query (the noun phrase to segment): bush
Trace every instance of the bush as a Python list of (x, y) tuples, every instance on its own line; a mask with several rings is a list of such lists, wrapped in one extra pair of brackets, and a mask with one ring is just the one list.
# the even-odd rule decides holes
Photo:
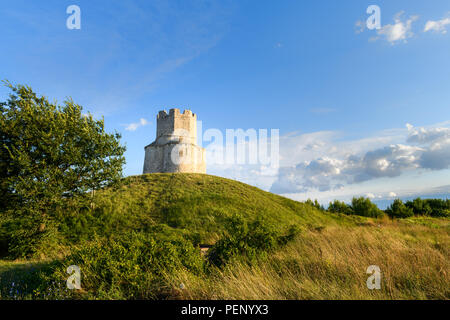
[(232, 259), (240, 257), (246, 258), (250, 262), (254, 261), (257, 257), (266, 255), (267, 252), (286, 244), (297, 236), (300, 231), (298, 227), (294, 225), (291, 226), (286, 234), (282, 235), (271, 227), (265, 222), (259, 219), (253, 221), (248, 224), (241, 216), (234, 216), (227, 221), (225, 228), (228, 232), (209, 250), (208, 259), (213, 265), (222, 266)]
[(352, 204), (348, 205), (344, 202), (337, 200), (335, 200), (329, 204), (328, 211), (332, 213), (339, 213), (349, 215), (354, 215), (377, 218), (383, 216), (384, 213), (368, 198), (361, 197), (357, 198), (354, 197), (352, 200)]
[(81, 285), (85, 298), (114, 299), (153, 299), (162, 298), (170, 294), (170, 289), (167, 284), (174, 274), (184, 268), (195, 274), (203, 272), (203, 261), (199, 249), (194, 247), (191, 242), (181, 237), (173, 236), (169, 239), (153, 235), (148, 235), (141, 233), (134, 233), (127, 236), (122, 236), (116, 239), (102, 240), (97, 240), (75, 251), (60, 263), (56, 270), (48, 279), (46, 283), (59, 282), (63, 279), (67, 279), (66, 268), (71, 265), (77, 265), (81, 271)]
[(307, 204), (321, 211), (325, 211), (324, 206), (319, 203), (317, 199), (316, 198), (313, 202), (311, 199), (308, 199), (304, 202)]
[(414, 215), (423, 215), (427, 216), (431, 215), (432, 211), (432, 210), (430, 206), (427, 202), (423, 200), (419, 197), (420, 198), (417, 198), (412, 201), (407, 201), (405, 204), (407, 207), (413, 210)]
[(347, 205), (345, 202), (337, 200), (332, 201), (334, 202), (330, 202), (328, 209), (329, 212), (334, 213), (339, 213), (348, 215), (352, 215), (353, 213), (351, 206)]
[(351, 206), (353, 214), (368, 217), (372, 217), (377, 218), (383, 216), (384, 213), (368, 198), (361, 197), (357, 198), (354, 197), (352, 200), (352, 204)]
[(59, 237), (56, 224), (52, 221), (39, 216), (34, 216), (28, 217), (21, 216), (14, 218), (3, 218), (0, 223), (0, 237), (1, 257), (17, 258), (38, 257), (45, 253), (50, 256), (55, 253), (58, 246)]
[(406, 218), (410, 217), (414, 215), (414, 210), (404, 204), (401, 199), (397, 199), (386, 209), (386, 213), (392, 218)]
[(432, 211), (432, 216), (435, 217), (450, 217), (450, 209), (436, 208), (436, 209)]
[(450, 201), (449, 199), (445, 200), (441, 199), (425, 199), (424, 202), (429, 205), (431, 209), (431, 213), (430, 215), (434, 217), (438, 217), (447, 216), (449, 211), (450, 211)]
[(450, 199), (442, 200), (444, 199), (425, 199), (417, 198), (412, 201), (407, 201), (405, 204), (407, 207), (412, 209), (415, 215), (422, 215), (436, 217), (444, 217), (449, 216), (450, 208)]

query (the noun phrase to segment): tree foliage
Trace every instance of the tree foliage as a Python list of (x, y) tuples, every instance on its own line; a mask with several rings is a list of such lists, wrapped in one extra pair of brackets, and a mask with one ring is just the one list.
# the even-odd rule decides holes
[(369, 198), (361, 197), (354, 197), (352, 200), (352, 204), (351, 206), (354, 213), (354, 214), (362, 216), (371, 217), (380, 217), (384, 214)]
[(335, 201), (329, 203), (328, 210), (330, 212), (335, 213), (339, 213), (343, 214), (352, 215), (353, 213), (352, 207), (346, 204), (345, 202), (337, 200), (333, 200)]
[(378, 208), (377, 205), (372, 202), (369, 198), (361, 197), (354, 197), (350, 206), (344, 202), (337, 200), (335, 200), (329, 204), (328, 211), (334, 213), (338, 213), (350, 215), (356, 215), (368, 217), (372, 217), (377, 218), (383, 216), (383, 211)]
[(262, 257), (275, 248), (286, 245), (290, 241), (294, 239), (300, 232), (300, 230), (297, 225), (291, 225), (285, 234), (275, 230), (275, 228), (265, 221), (261, 219), (257, 219), (249, 222), (239, 215), (235, 215), (227, 220), (225, 225), (226, 231), (222, 236), (220, 240), (217, 241), (208, 254), (209, 261), (214, 265), (219, 266), (223, 266), (229, 261), (235, 258), (247, 258), (249, 263), (253, 261), (258, 257)]
[(413, 210), (405, 205), (401, 199), (395, 199), (393, 203), (386, 209), (386, 213), (392, 218), (407, 218), (413, 216), (414, 214)]
[(439, 217), (450, 216), (450, 199), (442, 200), (444, 199), (421, 199), (420, 197), (411, 201), (407, 201), (405, 204), (407, 207), (412, 209), (415, 215), (431, 216), (435, 217)]
[(91, 114), (83, 115), (82, 107), (69, 98), (62, 106), (50, 101), (45, 96), (38, 96), (30, 87), (4, 82), (11, 92), (7, 101), (0, 103), (0, 208), (4, 222), (7, 215), (10, 230), (14, 225), (19, 233), (10, 237), (23, 242), (38, 238), (51, 224), (51, 217), (57, 207), (66, 199), (98, 189), (117, 181), (122, 175), (122, 167), (125, 161), (123, 154), (125, 149), (120, 143), (119, 133), (106, 134), (103, 120), (95, 120)]
[(325, 208), (319, 203), (317, 199), (314, 200), (314, 201), (308, 198), (305, 202), (307, 204), (321, 211), (325, 211)]

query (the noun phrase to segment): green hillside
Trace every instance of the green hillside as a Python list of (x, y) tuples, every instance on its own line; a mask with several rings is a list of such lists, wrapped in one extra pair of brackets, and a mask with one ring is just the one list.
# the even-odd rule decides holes
[[(0, 259), (0, 299), (293, 299), (449, 299), (450, 218), (415, 217), (393, 221), (387, 217), (371, 218), (331, 213), (317, 209), (309, 204), (294, 201), (233, 180), (208, 175), (184, 174), (150, 174), (125, 178), (116, 186), (97, 191), (84, 199), (75, 199), (55, 214), (57, 220), (44, 248), (32, 259), (13, 260)], [(382, 290), (368, 290), (366, 268), (371, 265), (378, 265), (382, 271)], [(67, 269), (70, 265), (79, 265), (82, 275), (81, 290), (66, 289)], [(214, 245), (205, 256), (200, 252), (199, 244)]]
[(80, 222), (76, 233), (71, 225), (72, 233), (81, 234), (94, 231), (100, 234), (128, 232), (132, 230), (150, 230), (158, 225), (166, 225), (184, 232), (199, 235), (201, 242), (212, 243), (217, 240), (226, 220), (236, 214), (250, 220), (260, 217), (265, 219), (268, 223), (281, 229), (293, 224), (297, 224), (302, 227), (337, 222), (342, 223), (343, 219), (336, 220), (335, 216), (325, 214), (306, 204), (294, 201), (262, 190), (237, 181), (204, 174), (165, 174), (161, 173), (134, 176), (123, 179), (119, 186), (96, 192), (87, 216), (82, 214), (87, 208), (82, 208), (73, 212), (70, 218), (72, 223)]

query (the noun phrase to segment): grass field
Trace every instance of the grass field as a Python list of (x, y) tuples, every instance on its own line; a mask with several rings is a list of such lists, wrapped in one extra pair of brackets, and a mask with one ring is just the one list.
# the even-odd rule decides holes
[[(180, 298), (197, 299), (450, 299), (449, 280), (449, 256), (450, 240), (447, 221), (429, 221), (424, 225), (411, 219), (408, 223), (394, 223), (387, 221), (351, 226), (332, 226), (319, 230), (311, 230), (286, 247), (260, 262), (251, 266), (238, 262), (230, 264), (223, 270), (218, 270), (212, 277), (205, 279), (190, 276), (188, 272), (180, 275), (173, 284), (183, 283), (186, 289), (179, 291)], [(381, 290), (368, 290), (366, 283), (367, 279), (370, 275), (365, 273), (369, 265), (378, 265), (381, 270)]]

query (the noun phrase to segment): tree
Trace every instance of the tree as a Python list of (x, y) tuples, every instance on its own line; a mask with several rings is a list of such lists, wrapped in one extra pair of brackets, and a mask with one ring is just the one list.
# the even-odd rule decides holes
[(325, 211), (324, 206), (319, 203), (317, 199), (316, 198), (313, 202), (312, 200), (308, 198), (305, 202), (307, 204), (314, 207), (319, 210), (321, 211)]
[(349, 215), (353, 214), (352, 208), (344, 202), (343, 201), (335, 200), (332, 202), (330, 202), (328, 209), (329, 212), (336, 213), (340, 213)]
[(351, 207), (353, 211), (354, 214), (357, 215), (369, 217), (380, 217), (383, 215), (383, 211), (381, 211), (374, 203), (373, 204), (369, 198), (359, 197), (358, 198), (354, 197), (352, 200), (352, 204)]
[(432, 211), (431, 207), (430, 206), (426, 201), (427, 200), (423, 200), (419, 197), (412, 201), (408, 201), (404, 204), (413, 210), (415, 216), (416, 215), (423, 215), (427, 216), (431, 215)]
[(404, 204), (401, 199), (395, 199), (393, 203), (386, 209), (386, 213), (392, 218), (406, 218), (410, 217), (414, 215), (414, 210)]
[[(9, 228), (14, 229), (19, 233), (10, 235), (13, 246), (23, 247), (25, 243), (33, 243), (43, 236), (52, 219), (52, 215), (57, 207), (66, 199), (85, 194), (113, 183), (122, 177), (122, 167), (125, 161), (123, 154), (126, 148), (120, 145), (120, 136), (117, 132), (113, 134), (106, 133), (103, 120), (94, 120), (91, 114), (83, 115), (81, 106), (74, 103), (72, 99), (67, 99), (62, 106), (49, 102), (46, 97), (37, 95), (30, 87), (21, 85), (14, 86), (8, 82), (4, 83), (11, 91), (8, 101), (0, 103), (0, 207), (3, 218), (8, 217)], [(21, 255), (28, 255), (30, 252), (22, 252)]]
[(430, 215), (434, 217), (437, 217), (448, 216), (450, 211), (450, 203), (448, 199), (447, 200), (439, 199), (426, 199), (422, 201), (424, 201), (428, 204), (431, 209), (431, 211)]

